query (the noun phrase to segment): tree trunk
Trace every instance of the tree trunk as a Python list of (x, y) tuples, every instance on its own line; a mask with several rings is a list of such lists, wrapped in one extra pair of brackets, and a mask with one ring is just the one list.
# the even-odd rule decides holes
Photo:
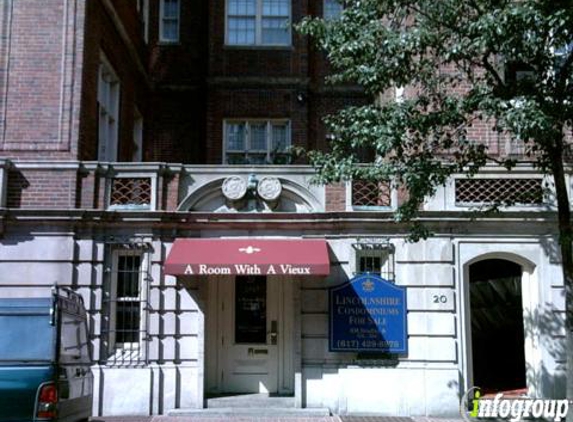
[[(565, 289), (565, 317), (566, 339), (565, 347), (566, 359), (566, 398), (570, 400), (573, 399), (573, 249), (572, 245), (573, 237), (573, 233), (571, 221), (571, 214), (563, 162), (561, 157), (556, 157), (553, 161), (553, 172), (558, 209), (558, 220), (560, 249), (562, 261), (562, 270)], [(567, 421), (573, 421), (573, 406), (569, 406)]]

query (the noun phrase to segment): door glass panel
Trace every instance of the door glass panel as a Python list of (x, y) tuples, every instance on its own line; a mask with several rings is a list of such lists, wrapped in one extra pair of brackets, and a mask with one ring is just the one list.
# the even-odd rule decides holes
[(266, 277), (262, 276), (237, 276), (235, 283), (235, 344), (248, 343), (266, 343), (266, 333), (267, 321), (266, 308), (267, 288)]

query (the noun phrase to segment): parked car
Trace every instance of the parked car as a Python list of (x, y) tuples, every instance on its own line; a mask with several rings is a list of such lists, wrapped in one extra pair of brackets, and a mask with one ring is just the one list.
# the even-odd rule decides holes
[(91, 358), (87, 327), (87, 316), (81, 296), (67, 289), (55, 288), (51, 297), (41, 298), (14, 298), (0, 299), (0, 421), (5, 422), (55, 421), (66, 422), (85, 420), (91, 415), (92, 403), (93, 377), (90, 370)]

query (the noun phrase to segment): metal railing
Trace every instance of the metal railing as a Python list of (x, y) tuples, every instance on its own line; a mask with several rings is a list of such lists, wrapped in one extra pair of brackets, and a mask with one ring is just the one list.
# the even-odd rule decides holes
[(379, 182), (352, 180), (351, 197), (351, 203), (353, 207), (390, 207), (392, 204), (392, 189), (390, 183), (385, 181)]
[(151, 208), (152, 194), (152, 179), (149, 177), (116, 177), (111, 179), (111, 183), (109, 203), (109, 208), (138, 209), (148, 210)]
[(99, 362), (106, 365), (117, 366), (125, 366), (144, 365), (148, 363), (149, 355), (149, 290), (151, 281), (149, 248), (144, 244), (130, 244), (117, 241), (112, 241), (107, 244), (108, 263), (105, 274), (103, 307), (101, 318), (101, 339), (99, 353)]
[(543, 203), (543, 187), (541, 178), (477, 178), (473, 179), (455, 179), (455, 205), (492, 204), (531, 205), (539, 205)]

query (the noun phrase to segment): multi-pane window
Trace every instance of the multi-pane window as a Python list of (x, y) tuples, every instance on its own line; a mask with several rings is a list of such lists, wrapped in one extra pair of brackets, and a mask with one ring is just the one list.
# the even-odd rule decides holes
[(290, 122), (286, 120), (230, 120), (225, 122), (225, 155), (224, 162), (227, 164), (288, 164), (289, 160), (289, 148), (291, 144)]
[(369, 254), (362, 252), (358, 258), (358, 273), (369, 273), (376, 274), (380, 275), (382, 266), (382, 257), (379, 253)]
[(391, 282), (395, 281), (394, 250), (394, 246), (389, 243), (388, 239), (380, 238), (370, 238), (366, 239), (360, 239), (352, 246), (355, 250), (355, 274), (370, 274), (377, 275)]
[(290, 45), (291, 41), (290, 21), (291, 9), (291, 4), (290, 0), (227, 0), (227, 18), (226, 43), (229, 45), (275, 45), (279, 46), (286, 45)]
[(98, 160), (103, 161), (117, 161), (117, 156), (119, 105), (120, 87), (119, 80), (108, 62), (102, 56), (102, 61), (100, 65), (98, 79)]
[(141, 343), (145, 337), (146, 326), (145, 315), (145, 305), (147, 298), (147, 291), (145, 285), (146, 264), (143, 252), (135, 250), (116, 250), (113, 255), (113, 267), (109, 293), (108, 324), (108, 338), (109, 358), (115, 361), (114, 363), (131, 363), (142, 358), (142, 352)]
[(170, 43), (179, 41), (180, 11), (180, 0), (161, 0), (160, 7), (160, 41)]
[(323, 7), (323, 18), (327, 20), (337, 19), (341, 15), (343, 8), (342, 0), (324, 0)]

